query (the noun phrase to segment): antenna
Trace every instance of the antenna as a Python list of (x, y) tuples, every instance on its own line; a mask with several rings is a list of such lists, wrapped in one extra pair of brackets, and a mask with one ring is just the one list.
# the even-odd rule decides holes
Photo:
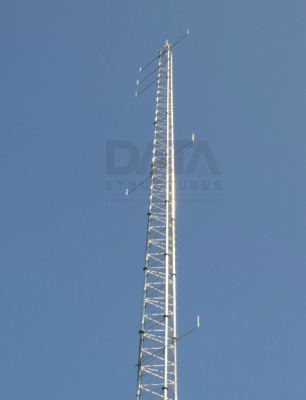
[[(129, 192), (129, 190), (127, 187), (126, 192), (126, 196), (127, 196), (133, 192), (145, 182), (152, 177), (153, 172), (153, 168), (152, 171), (148, 174), (149, 176), (142, 181), (135, 187)], [(192, 137), (191, 141), (190, 141), (181, 148), (181, 149), (174, 153), (174, 157), (175, 156), (188, 146), (193, 142), (194, 142), (194, 133), (192, 133)], [(165, 162), (166, 164), (169, 160), (169, 157), (168, 157)]]
[(200, 328), (200, 317), (201, 316), (197, 315), (197, 326), (183, 335), (177, 339), (177, 341), (182, 339), (193, 332), (199, 328)]

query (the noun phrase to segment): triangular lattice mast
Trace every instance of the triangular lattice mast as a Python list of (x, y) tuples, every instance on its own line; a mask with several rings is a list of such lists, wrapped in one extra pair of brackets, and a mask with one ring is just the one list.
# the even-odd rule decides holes
[(146, 260), (144, 270), (144, 289), (140, 338), (137, 387), (137, 400), (153, 400), (162, 398), (166, 400), (177, 400), (177, 378), (176, 345), (177, 338), (176, 327), (176, 276), (175, 253), (175, 180), (174, 157), (173, 94), (172, 57), (170, 50), (171, 45), (167, 41), (158, 58), (159, 62), (158, 70), (155, 127), (153, 146), (150, 199), (148, 217)]

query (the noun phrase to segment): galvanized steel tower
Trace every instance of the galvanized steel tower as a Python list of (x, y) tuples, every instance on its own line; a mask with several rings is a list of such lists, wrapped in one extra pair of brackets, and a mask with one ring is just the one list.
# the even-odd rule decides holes
[(144, 271), (144, 281), (142, 314), (140, 334), (137, 386), (137, 400), (153, 400), (162, 398), (166, 400), (177, 400), (177, 367), (176, 348), (177, 344), (176, 295), (176, 264), (175, 241), (175, 178), (174, 145), (173, 98), (173, 62), (170, 44), (166, 41), (164, 49), (159, 52), (158, 61), (157, 94), (154, 127), (153, 154), (150, 178), (151, 182), (147, 234), (146, 257)]

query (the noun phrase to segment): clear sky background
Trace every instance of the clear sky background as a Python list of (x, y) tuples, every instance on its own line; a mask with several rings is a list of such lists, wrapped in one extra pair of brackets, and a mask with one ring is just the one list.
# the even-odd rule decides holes
[[(179, 400), (306, 400), (306, 300), (305, 127), (306, 84), (305, 73), (306, 2), (299, 0), (218, 0), (212, 1), (136, 0), (124, 1), (96, 0), (2, 1), (0, 6), (0, 79), (1, 83), (0, 154), (1, 247), (0, 264), (1, 329), (0, 400), (43, 400), (134, 399), (136, 390), (136, 368), (138, 348), (147, 216), (146, 196), (136, 192), (130, 203), (125, 203), (124, 191), (107, 190), (106, 181), (117, 182), (117, 176), (106, 175), (106, 140), (128, 140), (142, 152), (153, 137), (155, 87), (135, 100), (136, 81), (139, 77), (138, 68), (154, 57), (168, 39), (173, 43), (190, 28), (190, 36), (174, 49), (174, 67), (175, 133), (178, 140), (189, 139), (193, 131), (197, 140), (207, 140), (221, 173), (220, 203), (193, 202), (207, 195), (190, 191), (177, 206), (178, 328), (180, 336), (195, 326), (197, 313), (201, 315), (201, 328), (180, 342), (178, 348)], [(203, 177), (210, 182), (216, 179), (209, 172)], [(126, 181), (136, 176), (132, 174), (119, 178)]]

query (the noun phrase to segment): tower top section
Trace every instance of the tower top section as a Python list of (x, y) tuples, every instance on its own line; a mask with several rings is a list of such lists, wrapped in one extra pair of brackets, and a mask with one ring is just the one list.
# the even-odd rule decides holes
[[(165, 45), (162, 50), (159, 51), (159, 55), (154, 58), (148, 63), (143, 67), (138, 68), (140, 73), (141, 73), (153, 64), (156, 60), (160, 59), (163, 55), (169, 52), (169, 51), (186, 37), (189, 35), (189, 30), (188, 28), (186, 34), (173, 44), (173, 45), (169, 43), (168, 39), (167, 38)], [(136, 85), (141, 87), (141, 91), (135, 93), (135, 97), (138, 97), (143, 93), (156, 82), (157, 82), (158, 78), (148, 83), (153, 74), (160, 68), (158, 66), (151, 71), (144, 77), (141, 78), (136, 81)]]

